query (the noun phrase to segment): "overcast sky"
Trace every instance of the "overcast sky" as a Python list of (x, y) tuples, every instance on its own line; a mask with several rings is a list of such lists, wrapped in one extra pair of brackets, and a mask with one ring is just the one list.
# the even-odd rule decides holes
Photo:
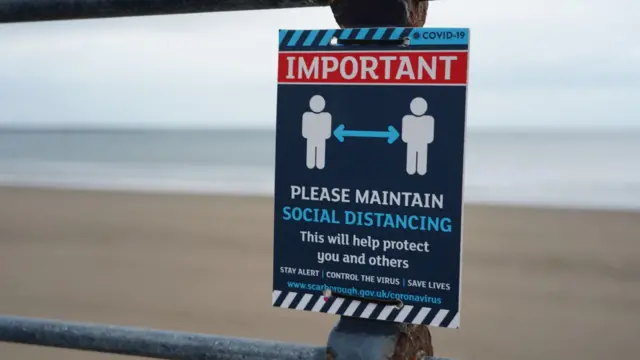
[[(93, 126), (211, 127), (230, 126), (274, 128), (275, 124), (277, 33), (278, 28), (301, 29), (336, 28), (330, 8), (299, 9), (22, 24), (0, 25), (0, 125)], [(557, 0), (535, 1), (491, 0), (445, 0), (431, 4), (427, 23), (429, 27), (471, 27), (471, 40), (468, 124), (472, 128), (513, 126), (536, 127), (640, 127), (640, 43), (636, 26), (640, 13), (640, 2), (636, 0)]]

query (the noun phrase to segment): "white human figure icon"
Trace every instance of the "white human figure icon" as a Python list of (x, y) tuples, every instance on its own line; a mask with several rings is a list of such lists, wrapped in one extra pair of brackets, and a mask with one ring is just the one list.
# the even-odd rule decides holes
[(407, 157), (406, 170), (409, 175), (417, 173), (424, 176), (427, 172), (427, 153), (428, 145), (434, 141), (434, 117), (426, 115), (428, 107), (427, 101), (420, 97), (415, 97), (410, 104), (410, 109), (413, 115), (407, 115), (402, 118), (402, 139), (407, 145)]
[(309, 102), (309, 106), (312, 111), (304, 113), (302, 117), (302, 136), (307, 139), (306, 158), (306, 164), (309, 169), (317, 168), (322, 170), (325, 166), (326, 141), (331, 138), (331, 126), (332, 118), (330, 113), (323, 111), (325, 107), (325, 99), (319, 95), (314, 95)]

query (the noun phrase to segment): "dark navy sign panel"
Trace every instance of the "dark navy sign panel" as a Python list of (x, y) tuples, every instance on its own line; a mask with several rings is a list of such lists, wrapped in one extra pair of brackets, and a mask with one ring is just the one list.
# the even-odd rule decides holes
[[(465, 29), (401, 28), (375, 28), (336, 30), (281, 30), (278, 75), (274, 228), (274, 262), (272, 306), (388, 321), (456, 328), (460, 326), (460, 305), (464, 144), (465, 139), (469, 30)], [(409, 44), (332, 45), (331, 38), (377, 40), (408, 38)]]

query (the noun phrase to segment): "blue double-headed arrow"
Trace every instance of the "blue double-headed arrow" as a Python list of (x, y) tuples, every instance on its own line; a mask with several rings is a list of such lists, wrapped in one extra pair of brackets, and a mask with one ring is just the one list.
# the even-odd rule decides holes
[(345, 130), (344, 124), (341, 124), (335, 129), (333, 133), (337, 140), (344, 143), (345, 137), (377, 138), (386, 138), (388, 143), (391, 144), (397, 140), (399, 136), (399, 132), (392, 126), (388, 126), (387, 131), (373, 131), (351, 130)]

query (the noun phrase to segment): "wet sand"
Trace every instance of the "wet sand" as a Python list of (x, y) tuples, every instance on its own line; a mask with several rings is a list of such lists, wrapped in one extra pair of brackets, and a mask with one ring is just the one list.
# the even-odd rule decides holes
[[(271, 308), (272, 202), (270, 198), (171, 195), (0, 188), (0, 314), (28, 316), (139, 326), (319, 344), (323, 344), (336, 316)], [(599, 360), (604, 358), (626, 360), (640, 358), (640, 224), (640, 213), (515, 208), (511, 207), (466, 206), (461, 330), (433, 329), (436, 355), (457, 359), (490, 360)], [(0, 359), (92, 360), (125, 357), (0, 343)]]

